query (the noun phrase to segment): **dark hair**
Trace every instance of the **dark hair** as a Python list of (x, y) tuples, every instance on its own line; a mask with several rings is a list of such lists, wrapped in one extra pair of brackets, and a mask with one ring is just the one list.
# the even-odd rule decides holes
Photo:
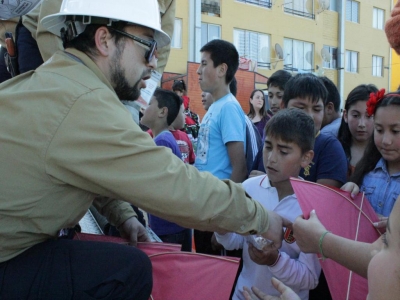
[(232, 81), (237, 70), (239, 65), (239, 55), (235, 47), (232, 43), (222, 40), (218, 39), (214, 39), (203, 46), (200, 50), (200, 52), (208, 52), (212, 61), (213, 61), (214, 68), (224, 63), (227, 65), (226, 80), (226, 84), (228, 84)]
[[(267, 110), (266, 112), (265, 107), (266, 103), (265, 96), (264, 92), (260, 89), (256, 89), (254, 90), (253, 90), (250, 96), (251, 100), (253, 98), (256, 92), (261, 92), (263, 96), (264, 101), (263, 105), (260, 109), (260, 112), (263, 117), (268, 115)], [(250, 106), (250, 110), (248, 114), (249, 119), (250, 118), (254, 118), (256, 114), (255, 110), (251, 102), (249, 101)]]
[[(365, 85), (367, 84), (363, 84), (356, 87), (349, 93), (345, 103), (344, 109), (348, 112), (351, 106), (355, 105), (358, 101), (364, 101), (366, 102), (369, 98), (370, 93), (379, 91), (375, 85), (371, 84)], [(345, 122), (344, 117), (342, 117), (341, 124), (339, 128), (338, 135), (338, 139), (342, 145), (348, 160), (349, 161), (351, 160), (351, 156), (352, 136), (348, 124)]]
[(314, 122), (312, 118), (303, 111), (299, 109), (294, 108), (292, 109), (286, 109), (278, 111), (267, 123), (265, 129), (265, 136), (277, 138), (289, 143), (295, 143), (300, 147), (302, 154), (314, 148), (315, 134)]
[[(363, 156), (357, 164), (353, 175), (349, 180), (356, 183), (356, 184), (361, 185), (364, 177), (367, 173), (373, 170), (378, 162), (382, 156), (375, 144), (374, 139), (374, 132), (364, 152)], [(384, 97), (376, 106), (375, 115), (377, 110), (381, 107), (387, 107), (393, 105), (400, 106), (400, 90), (395, 92), (386, 94)]]
[[(102, 25), (88, 24), (84, 31), (75, 38), (69, 41), (65, 41), (64, 48), (74, 48), (84, 53), (93, 59), (98, 55), (98, 50), (97, 50), (94, 37), (96, 32), (100, 27), (105, 27)], [(123, 43), (119, 43), (125, 41), (126, 37), (111, 29), (123, 30), (128, 24), (128, 22), (122, 21), (117, 22), (113, 22), (111, 27), (106, 26), (109, 30), (110, 34), (114, 39), (117, 46), (119, 47), (123, 46)]]
[(321, 98), (324, 105), (328, 94), (327, 90), (321, 80), (316, 76), (310, 73), (304, 73), (302, 74), (298, 74), (291, 78), (286, 84), (282, 100), (282, 102), (286, 109), (290, 100), (296, 98), (300, 98), (304, 99), (309, 97), (313, 103), (317, 103)]
[(183, 93), (184, 92), (187, 90), (186, 87), (185, 81), (181, 79), (182, 80), (174, 80), (172, 87), (172, 90), (175, 91), (179, 91)]
[(157, 88), (154, 93), (153, 95), (157, 100), (158, 104), (158, 108), (166, 107), (168, 108), (168, 112), (167, 121), (168, 126), (171, 125), (178, 115), (180, 108), (182, 104), (182, 98), (180, 97), (175, 93), (171, 91), (159, 88)]
[(328, 92), (327, 98), (325, 103), (325, 107), (330, 101), (332, 103), (336, 112), (339, 112), (340, 108), (340, 105), (341, 101), (339, 92), (336, 86), (328, 77), (324, 76), (319, 78), (323, 83)]
[(268, 78), (267, 83), (268, 88), (271, 86), (277, 87), (282, 90), (284, 90), (287, 82), (292, 78), (292, 74), (285, 70), (279, 70), (275, 72)]
[(233, 95), (234, 96), (236, 97), (237, 93), (237, 81), (235, 77), (233, 77), (233, 78), (229, 85), (230, 91)]

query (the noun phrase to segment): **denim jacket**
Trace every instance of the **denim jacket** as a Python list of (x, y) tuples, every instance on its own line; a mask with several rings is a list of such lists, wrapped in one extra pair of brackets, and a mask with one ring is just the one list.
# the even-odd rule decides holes
[(365, 175), (361, 186), (360, 191), (365, 193), (365, 194), (376, 213), (387, 217), (391, 212), (395, 202), (400, 193), (400, 172), (392, 175), (389, 175), (386, 165), (385, 160), (381, 158), (374, 169)]

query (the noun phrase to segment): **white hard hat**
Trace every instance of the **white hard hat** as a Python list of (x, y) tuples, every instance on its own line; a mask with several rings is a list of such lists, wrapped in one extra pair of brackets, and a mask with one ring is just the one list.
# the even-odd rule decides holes
[[(114, 21), (124, 21), (153, 29), (155, 32), (155, 40), (160, 48), (170, 43), (170, 38), (161, 28), (160, 12), (157, 0), (116, 0), (112, 1), (108, 0), (63, 0), (60, 11), (60, 13), (55, 14), (44, 17), (41, 21), (42, 25), (49, 31), (54, 34), (60, 36), (60, 32), (62, 28), (66, 28), (67, 16), (77, 16), (75, 23), (79, 34), (84, 31), (87, 24), (99, 24), (110, 25)], [(99, 17), (100, 19), (102, 23), (99, 23)]]

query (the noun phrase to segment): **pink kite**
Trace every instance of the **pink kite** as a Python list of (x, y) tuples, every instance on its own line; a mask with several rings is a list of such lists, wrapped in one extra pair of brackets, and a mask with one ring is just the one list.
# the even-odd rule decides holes
[[(305, 219), (309, 218), (311, 210), (315, 209), (319, 219), (326, 229), (337, 235), (353, 240), (362, 242), (371, 243), (379, 238), (380, 233), (377, 229), (373, 227), (373, 222), (377, 222), (378, 218), (376, 214), (364, 194), (360, 193), (352, 200), (349, 193), (333, 187), (329, 187), (295, 178), (291, 178), (291, 183), (297, 197)], [(356, 274), (335, 262), (329, 259), (320, 262), (326, 278), (333, 300), (365, 300), (368, 293), (368, 285), (366, 279)]]

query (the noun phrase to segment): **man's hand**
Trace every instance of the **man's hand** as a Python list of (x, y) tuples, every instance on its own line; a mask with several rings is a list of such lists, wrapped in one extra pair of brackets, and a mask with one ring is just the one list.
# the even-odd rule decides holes
[(283, 233), (283, 227), (287, 227), (291, 228), (292, 224), (291, 222), (272, 211), (268, 211), (269, 225), (268, 231), (267, 232), (262, 234), (263, 237), (271, 241), (271, 243), (264, 247), (264, 250), (276, 250), (280, 248), (282, 243), (284, 231)]
[(136, 217), (131, 217), (119, 226), (118, 230), (120, 231), (121, 237), (125, 238), (130, 240), (130, 244), (136, 246), (138, 241), (141, 242), (149, 242), (151, 241), (147, 234), (147, 231), (144, 226), (140, 223)]
[(272, 265), (277, 261), (279, 254), (280, 253), (276, 250), (271, 250), (263, 251), (265, 250), (260, 250), (255, 247), (250, 243), (249, 242), (248, 248), (249, 258), (250, 256), (251, 260), (260, 265)]

